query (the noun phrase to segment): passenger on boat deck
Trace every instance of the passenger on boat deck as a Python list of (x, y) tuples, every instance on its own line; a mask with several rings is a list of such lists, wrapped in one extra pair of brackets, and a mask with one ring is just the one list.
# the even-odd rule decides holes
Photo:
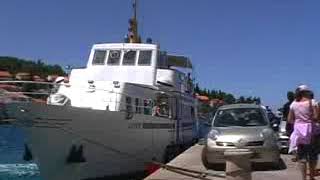
[(152, 109), (152, 116), (160, 116), (160, 107), (156, 104)]
[(187, 75), (187, 91), (188, 93), (192, 92), (192, 82), (191, 75), (189, 72)]
[(160, 106), (160, 113), (162, 116), (167, 117), (169, 116), (168, 106), (166, 102), (162, 102)]

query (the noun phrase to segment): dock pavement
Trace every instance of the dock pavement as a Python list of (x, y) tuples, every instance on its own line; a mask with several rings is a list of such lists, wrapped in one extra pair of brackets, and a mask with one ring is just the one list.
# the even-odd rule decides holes
[[(252, 171), (252, 179), (255, 180), (271, 180), (269, 179), (278, 180), (301, 180), (301, 176), (299, 172), (297, 163), (291, 161), (292, 156), (288, 155), (280, 155), (283, 162), (283, 167), (281, 167), (279, 171), (271, 168), (258, 167)], [(220, 174), (224, 174), (224, 171), (214, 170), (208, 170), (202, 165), (201, 158), (201, 153), (203, 145), (196, 144), (175, 158), (175, 159), (168, 163), (168, 165), (184, 168), (197, 171), (202, 171), (208, 173), (222, 175)], [(198, 178), (190, 177), (172, 172), (162, 168), (145, 178), (145, 180), (198, 180)], [(213, 176), (206, 176), (207, 179), (218, 180), (225, 180), (225, 178)], [(320, 177), (315, 178), (320, 180)], [(319, 163), (318, 166), (319, 169)]]

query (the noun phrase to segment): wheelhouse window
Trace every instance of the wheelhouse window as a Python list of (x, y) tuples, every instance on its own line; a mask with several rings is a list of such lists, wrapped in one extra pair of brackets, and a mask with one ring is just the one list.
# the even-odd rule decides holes
[(120, 64), (121, 52), (120, 50), (110, 50), (109, 53), (108, 60), (107, 64), (110, 65), (118, 65)]
[(135, 65), (136, 59), (136, 51), (128, 51), (124, 53), (124, 55), (122, 65)]
[(94, 52), (94, 56), (92, 62), (93, 65), (103, 65), (105, 62), (106, 52), (108, 51), (102, 50), (97, 50)]
[(146, 51), (140, 51), (139, 56), (138, 65), (143, 66), (147, 66), (151, 65), (152, 51), (148, 51), (150, 50)]

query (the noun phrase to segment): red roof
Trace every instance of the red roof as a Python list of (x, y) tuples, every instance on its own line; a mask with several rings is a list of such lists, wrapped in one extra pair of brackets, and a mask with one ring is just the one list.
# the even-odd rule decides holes
[(17, 86), (13, 85), (4, 84), (0, 84), (0, 89), (2, 89), (12, 92), (17, 92), (21, 90), (21, 88)]
[(198, 95), (197, 98), (201, 101), (209, 101), (209, 97), (200, 95)]
[(211, 99), (210, 102), (211, 105), (223, 105), (224, 103), (224, 101), (219, 99)]
[(31, 74), (26, 72), (20, 72), (16, 74), (16, 79), (21, 80), (30, 80), (31, 78)]
[(45, 82), (47, 80), (43, 79), (39, 78), (41, 79), (34, 79), (34, 81), (41, 82)]
[(10, 78), (13, 76), (7, 71), (0, 71), (0, 77), (3, 78)]
[(48, 75), (47, 78), (48, 81), (55, 81), (55, 79), (59, 76), (57, 75)]
[(39, 76), (37, 75), (35, 75), (32, 77), (33, 81), (42, 82), (46, 81), (44, 80), (46, 79), (43, 79)]

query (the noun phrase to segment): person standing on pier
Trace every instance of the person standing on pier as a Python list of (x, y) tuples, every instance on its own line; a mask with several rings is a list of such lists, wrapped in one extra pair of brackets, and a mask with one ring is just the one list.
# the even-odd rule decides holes
[(313, 180), (316, 173), (315, 170), (318, 158), (318, 154), (315, 145), (312, 141), (312, 139), (315, 133), (313, 129), (314, 125), (318, 119), (318, 106), (313, 102), (315, 102), (310, 95), (313, 93), (306, 85), (302, 85), (297, 88), (296, 93), (296, 98), (294, 102), (290, 106), (290, 110), (288, 116), (288, 123), (294, 123), (294, 129), (290, 137), (290, 147), (289, 151), (297, 149), (297, 158), (302, 175), (302, 179), (306, 180), (307, 173), (307, 162), (309, 166), (310, 175), (310, 179)]
[[(288, 122), (288, 117), (290, 109), (290, 105), (291, 105), (295, 98), (295, 94), (293, 92), (289, 91), (287, 94), (287, 96), (288, 102), (284, 104), (283, 109), (283, 115), (284, 121)], [(291, 123), (286, 123), (286, 132), (289, 137), (290, 137), (293, 131), (293, 124)]]

